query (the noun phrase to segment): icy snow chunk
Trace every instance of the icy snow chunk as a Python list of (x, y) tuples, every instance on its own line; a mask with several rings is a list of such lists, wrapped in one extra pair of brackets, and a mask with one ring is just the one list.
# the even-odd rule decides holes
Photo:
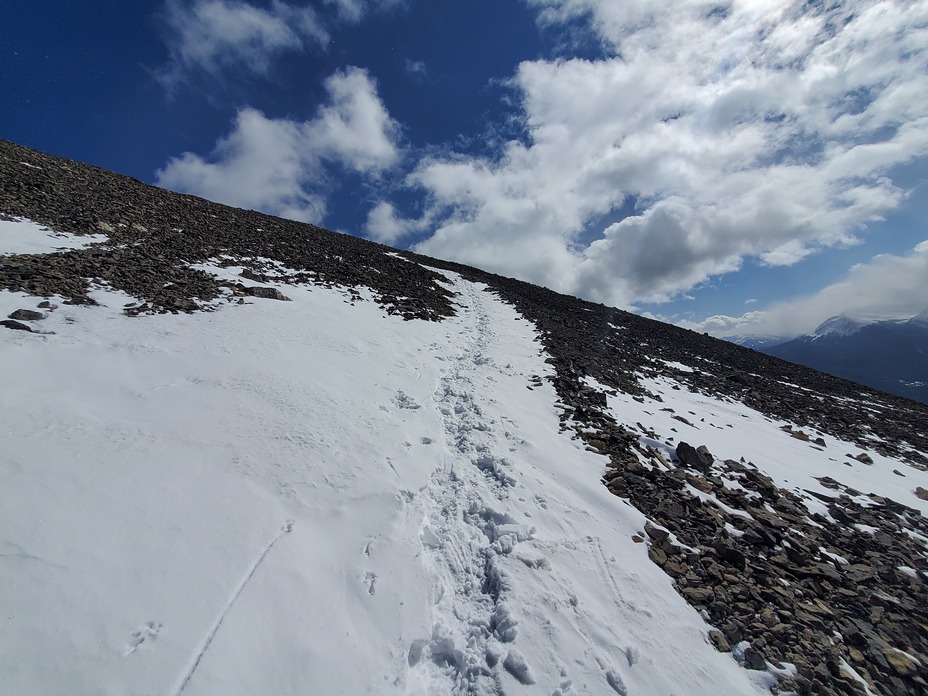
[(533, 685), (535, 681), (530, 668), (522, 655), (514, 649), (511, 649), (508, 654), (504, 662), (504, 668), (523, 685)]
[(434, 549), (436, 548), (440, 548), (442, 544), (441, 538), (434, 532), (430, 526), (426, 525), (420, 532), (420, 536), (422, 543), (425, 547)]
[(507, 605), (503, 601), (497, 605), (491, 618), (490, 628), (498, 637), (501, 642), (506, 643), (514, 641), (517, 635), (517, 631), (516, 627), (518, 622), (514, 619)]
[(626, 685), (620, 675), (613, 670), (608, 670), (606, 673), (606, 679), (608, 684), (614, 691), (622, 696), (628, 696), (628, 691)]

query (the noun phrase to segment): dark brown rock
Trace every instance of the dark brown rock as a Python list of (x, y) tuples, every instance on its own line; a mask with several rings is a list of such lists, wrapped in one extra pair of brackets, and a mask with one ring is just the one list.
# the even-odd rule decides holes
[(752, 670), (766, 670), (767, 668), (766, 661), (763, 655), (752, 646), (745, 649), (744, 654), (744, 659), (745, 667)]
[(659, 566), (664, 566), (667, 561), (667, 555), (663, 550), (655, 546), (648, 549), (648, 556), (653, 562)]
[[(639, 435), (675, 448), (675, 427), (659, 433), (644, 424), (630, 435), (606, 408), (606, 390), (591, 388), (585, 378), (594, 378), (610, 392), (627, 394), (645, 410), (658, 408), (663, 399), (646, 380), (660, 375), (672, 380), (671, 387), (740, 404), (774, 421), (795, 423), (794, 431), (830, 437), (924, 470), (928, 465), (928, 408), (682, 329), (456, 264), (391, 250), (315, 227), (173, 194), (80, 163), (66, 162), (0, 140), (0, 214), (27, 217), (56, 230), (80, 234), (96, 231), (98, 222), (107, 222), (110, 245), (51, 254), (0, 257), (0, 288), (90, 305), (88, 279), (104, 282), (141, 300), (126, 314), (206, 310), (229, 289), (238, 300), (247, 296), (245, 285), (219, 280), (190, 266), (223, 256), (225, 265), (249, 268), (252, 282), (310, 284), (343, 290), (349, 302), (358, 300), (353, 288), (368, 287), (384, 311), (408, 319), (439, 320), (454, 313), (453, 298), (439, 275), (415, 262), (460, 273), (468, 280), (484, 283), (534, 325), (552, 371), (550, 380), (562, 404), (561, 424), (586, 442), (594, 440), (611, 468), (605, 484), (664, 530), (648, 536), (654, 549), (667, 556), (663, 568), (723, 632), (729, 644), (746, 639), (770, 662), (791, 661), (801, 669), (796, 682), (799, 693), (846, 693), (845, 680), (834, 673), (839, 658), (847, 659), (888, 693), (918, 693), (926, 673), (898, 674), (882, 651), (891, 644), (915, 655), (928, 654), (928, 580), (924, 551), (908, 532), (928, 536), (928, 523), (912, 509), (876, 495), (863, 508), (854, 492), (840, 485), (824, 498), (830, 516), (809, 513), (799, 492), (783, 489), (744, 459), (715, 464), (707, 450), (673, 470), (658, 451), (638, 440)], [(689, 495), (687, 473), (728, 506), (750, 512), (755, 524)], [(672, 414), (679, 430), (712, 428), (710, 413)], [(295, 272), (284, 279), (255, 258), (271, 258)], [(834, 631), (846, 635), (855, 628), (864, 644), (834, 642)], [(819, 554), (820, 547), (849, 559), (850, 565), (836, 564)], [(684, 553), (669, 544), (670, 535), (701, 553)], [(857, 533), (852, 523), (880, 528), (881, 534)], [(699, 368), (691, 372), (668, 367), (663, 362), (679, 362)], [(912, 578), (896, 569), (903, 565), (916, 569), (920, 578)], [(23, 168), (19, 161), (33, 162), (42, 169)], [(853, 454), (841, 464), (858, 465)], [(824, 447), (823, 436), (809, 442)], [(719, 476), (723, 468), (732, 488)]]
[(701, 587), (683, 587), (680, 591), (688, 600), (697, 604), (703, 604), (713, 598), (713, 592), (711, 588)]
[(0, 320), (0, 326), (3, 326), (9, 329), (30, 332), (34, 331), (32, 328), (18, 321), (12, 320)]
[(35, 321), (44, 319), (45, 315), (40, 312), (26, 309), (18, 309), (8, 315), (9, 319), (24, 321)]
[(724, 636), (720, 631), (714, 629), (709, 631), (708, 636), (709, 640), (716, 648), (718, 650), (722, 652), (730, 652), (731, 648), (730, 645)]
[(668, 539), (670, 533), (666, 530), (658, 527), (646, 521), (645, 528), (646, 535), (658, 543)]
[(708, 473), (714, 461), (713, 457), (703, 445), (696, 449), (685, 442), (680, 442), (677, 446), (675, 452), (682, 465), (693, 468), (704, 473)]
[(281, 291), (275, 288), (260, 286), (255, 286), (251, 287), (247, 287), (245, 290), (246, 295), (254, 297), (286, 301), (290, 301), (290, 298), (286, 297)]

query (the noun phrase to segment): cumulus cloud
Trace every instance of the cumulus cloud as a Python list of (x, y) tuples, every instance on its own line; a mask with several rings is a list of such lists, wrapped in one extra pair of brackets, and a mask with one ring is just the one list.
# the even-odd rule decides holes
[[(722, 4), (700, 0), (529, 0), (545, 24), (587, 20), (608, 54), (600, 60), (537, 60), (521, 63), (512, 81), (521, 103), (525, 137), (507, 142), (497, 156), (441, 155), (424, 158), (408, 177), (408, 185), (424, 190), (436, 230), (416, 250), (518, 276), (563, 291), (620, 306), (671, 300), (712, 276), (739, 270), (747, 257), (768, 265), (790, 265), (826, 248), (854, 244), (868, 223), (879, 220), (903, 201), (907, 191), (893, 178), (895, 167), (928, 158), (928, 48), (918, 30), (928, 24), (927, 4), (873, 0), (819, 4), (768, 0), (738, 0)], [(600, 224), (631, 202), (636, 212), (612, 224)]]
[(326, 195), (333, 184), (332, 166), (374, 178), (395, 164), (401, 155), (398, 145), (399, 129), (379, 98), (375, 82), (365, 70), (353, 67), (334, 73), (326, 82), (328, 100), (311, 120), (272, 119), (252, 107), (238, 111), (230, 133), (219, 140), (207, 158), (188, 152), (170, 160), (156, 175), (156, 184), (175, 190), (198, 195), (220, 202), (305, 221), (320, 222), (324, 216)]
[(429, 224), (429, 218), (415, 219), (404, 218), (398, 214), (394, 206), (386, 201), (380, 201), (370, 210), (364, 227), (365, 235), (370, 239), (384, 244), (393, 245), (412, 234), (424, 230)]
[(391, 166), (397, 161), (399, 154), (396, 143), (399, 135), (399, 125), (390, 117), (377, 92), (376, 85), (366, 70), (354, 67), (336, 73), (325, 82), (331, 102), (320, 110), (315, 119), (305, 124), (304, 129), (309, 148), (320, 156), (339, 161), (349, 168), (367, 174), (379, 172)]
[(299, 7), (275, 0), (266, 8), (256, 6), (242, 0), (167, 0), (162, 15), (167, 32), (166, 41), (169, 53), (169, 62), (159, 76), (164, 85), (171, 88), (192, 73), (204, 73), (215, 78), (231, 69), (262, 75), (267, 73), (273, 60), (283, 53), (303, 50), (310, 46), (327, 44), (328, 35), (312, 7)]
[(739, 317), (720, 315), (709, 317), (701, 322), (681, 322), (680, 326), (722, 337), (740, 335), (766, 335), (793, 337), (810, 331), (827, 318), (840, 314), (856, 317), (911, 317), (928, 308), (928, 240), (924, 240), (904, 256), (885, 254), (876, 256), (867, 263), (854, 265), (844, 278), (814, 294), (774, 304), (766, 310), (749, 312)]

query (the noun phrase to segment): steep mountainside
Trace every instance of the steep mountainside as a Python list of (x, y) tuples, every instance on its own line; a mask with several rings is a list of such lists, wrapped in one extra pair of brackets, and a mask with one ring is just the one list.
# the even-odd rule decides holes
[(832, 317), (811, 333), (779, 345), (757, 348), (768, 354), (807, 366), (887, 392), (928, 404), (928, 323), (923, 314), (907, 320), (865, 322), (842, 316)]
[[(475, 693), (679, 693), (924, 694), (928, 686), (928, 407), (710, 337), (467, 267), (396, 250), (322, 229), (163, 191), (128, 178), (0, 141), (0, 304), (8, 331), (0, 331), (4, 433), (0, 438), (2, 559), (13, 581), (0, 590), (0, 606), (17, 628), (0, 646), (0, 672), (13, 675), (14, 693), (188, 693)], [(52, 646), (55, 668), (30, 658)], [(153, 605), (166, 617), (136, 616)]]

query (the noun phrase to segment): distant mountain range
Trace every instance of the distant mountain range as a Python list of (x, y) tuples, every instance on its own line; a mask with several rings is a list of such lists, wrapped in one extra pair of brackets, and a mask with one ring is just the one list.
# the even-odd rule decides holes
[(766, 335), (751, 335), (747, 336), (736, 336), (726, 337), (725, 340), (747, 348), (751, 348), (757, 350), (762, 351), (766, 348), (778, 345), (784, 342), (784, 338), (780, 336)]
[(737, 343), (792, 362), (804, 365), (878, 389), (928, 404), (928, 308), (914, 317), (904, 319), (878, 320), (858, 318), (840, 315), (829, 318), (813, 331), (790, 341), (772, 345), (768, 336), (729, 339)]

